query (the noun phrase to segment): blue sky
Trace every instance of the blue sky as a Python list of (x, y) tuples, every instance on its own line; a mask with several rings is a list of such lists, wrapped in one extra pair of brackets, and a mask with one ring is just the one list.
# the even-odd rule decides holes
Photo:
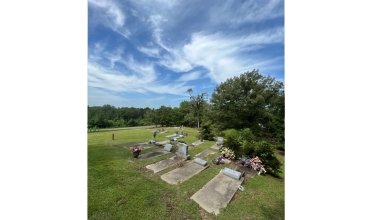
[(88, 0), (88, 106), (100, 106), (108, 104), (118, 107), (158, 108), (163, 106), (179, 107), (180, 101), (189, 100), (187, 89), (192, 88), (195, 94), (206, 92), (210, 97), (215, 87), (227, 79), (258, 68), (260, 73), (274, 77), (284, 83), (284, 2), (280, 0), (246, 0), (242, 1), (230, 0), (179, 1), (169, 0), (127, 0), (123, 1), (107, 0)]

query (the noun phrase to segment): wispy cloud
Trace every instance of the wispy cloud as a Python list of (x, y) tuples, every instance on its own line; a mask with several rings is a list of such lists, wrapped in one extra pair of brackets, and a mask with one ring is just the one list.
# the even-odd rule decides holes
[(186, 82), (198, 79), (200, 79), (201, 75), (201, 72), (199, 71), (194, 71), (192, 72), (183, 74), (177, 81), (182, 81)]
[[(227, 79), (253, 69), (260, 69), (261, 73), (269, 74), (274, 73), (284, 80), (284, 0), (266, 0), (258, 1), (250, 0), (239, 2), (232, 0), (207, 0), (198, 2), (192, 1), (160, 0), (149, 1), (145, 0), (131, 0), (127, 1), (111, 0), (88, 0), (90, 33), (94, 36), (89, 38), (88, 65), (88, 87), (107, 91), (106, 95), (115, 95), (128, 98), (127, 104), (130, 96), (144, 102), (140, 96), (150, 95), (160, 102), (165, 102), (184, 99), (188, 88), (193, 88), (195, 92), (207, 90), (211, 92), (215, 86)], [(91, 96), (105, 95), (97, 92)]]
[(199, 65), (204, 67), (209, 70), (209, 77), (217, 83), (219, 83), (232, 76), (241, 74), (244, 71), (250, 70), (253, 65), (257, 70), (260, 65), (259, 64), (270, 59), (266, 57), (261, 57), (259, 62), (256, 56), (255, 51), (270, 44), (274, 44), (283, 43), (284, 33), (283, 28), (278, 28), (274, 30), (268, 30), (264, 32), (256, 33), (246, 36), (230, 36), (217, 33), (212, 35), (205, 35), (202, 33), (197, 33), (193, 35), (190, 44), (185, 45), (183, 49), (185, 55), (188, 60), (195, 65)]
[(88, 4), (90, 4), (94, 14), (96, 17), (95, 21), (101, 23), (107, 27), (127, 38), (129, 37), (130, 33), (130, 31), (125, 27), (125, 23), (126, 17), (122, 10), (120, 8), (115, 2), (106, 0), (88, 0)]

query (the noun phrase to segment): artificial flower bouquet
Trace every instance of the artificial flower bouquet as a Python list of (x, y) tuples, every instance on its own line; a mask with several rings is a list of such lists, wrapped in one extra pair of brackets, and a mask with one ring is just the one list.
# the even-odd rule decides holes
[(226, 147), (221, 147), (219, 151), (220, 151), (220, 154), (222, 154), (224, 158), (231, 159), (229, 160), (234, 160), (236, 158), (235, 153), (234, 151)]
[(131, 150), (133, 154), (134, 159), (135, 158), (138, 158), (139, 155), (142, 150), (139, 146), (135, 146), (137, 147), (132, 147)]

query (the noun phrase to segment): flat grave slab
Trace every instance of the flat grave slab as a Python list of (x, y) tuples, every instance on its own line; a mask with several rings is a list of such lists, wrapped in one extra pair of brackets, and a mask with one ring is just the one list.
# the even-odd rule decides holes
[(145, 167), (151, 170), (155, 173), (159, 172), (171, 166), (180, 161), (175, 155), (174, 157), (168, 158), (153, 164), (148, 165)]
[(198, 141), (192, 143), (192, 145), (199, 145), (205, 143), (200, 141), (200, 140), (196, 140)]
[(131, 150), (132, 147), (139, 146), (144, 150), (144, 149), (148, 149), (157, 147), (159, 147), (153, 144), (148, 144), (148, 142), (145, 142), (143, 143), (134, 144), (130, 145), (124, 146), (125, 149)]
[(216, 145), (211, 146), (211, 148), (219, 150), (222, 146), (223, 145), (219, 145), (215, 144)]
[(166, 136), (168, 138), (172, 137), (176, 137), (177, 135), (178, 134), (174, 134)]
[(159, 144), (164, 145), (168, 143), (169, 141), (170, 140), (166, 140), (162, 141), (157, 141), (156, 144)]
[(218, 216), (219, 210), (226, 207), (233, 197), (238, 189), (238, 186), (242, 184), (244, 178), (240, 178), (240, 180), (236, 180), (232, 178), (227, 176), (221, 172), (211, 180), (201, 189), (194, 194), (191, 198), (200, 205), (203, 209), (209, 213), (213, 213)]
[(210, 154), (214, 154), (217, 152), (210, 150), (205, 150), (195, 155), (195, 157), (199, 158), (203, 158), (208, 155)]
[(166, 150), (162, 150), (160, 151), (156, 151), (144, 154), (140, 154), (138, 157), (138, 159), (145, 159), (159, 156), (171, 153), (172, 152), (164, 151)]
[(175, 169), (169, 172), (162, 175), (161, 178), (163, 180), (169, 183), (170, 184), (177, 184), (182, 182), (188, 179), (202, 171), (208, 167), (210, 166), (202, 166), (196, 163), (192, 162), (188, 162), (188, 163), (181, 167)]

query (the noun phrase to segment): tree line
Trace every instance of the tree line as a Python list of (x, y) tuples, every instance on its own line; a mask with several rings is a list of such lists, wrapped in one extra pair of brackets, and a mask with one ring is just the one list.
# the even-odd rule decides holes
[(210, 99), (207, 93), (198, 94), (194, 95), (192, 88), (186, 91), (190, 96), (190, 101), (182, 101), (178, 107), (162, 106), (159, 109), (126, 107), (117, 108), (110, 105), (88, 107), (88, 128), (102, 128), (123, 127), (144, 126), (148, 125), (165, 126), (178, 126), (183, 125), (189, 127), (197, 127), (208, 131), (203, 133), (205, 140), (214, 136), (209, 133), (218, 134), (225, 130), (232, 129), (242, 130), (248, 128), (257, 137), (274, 138), (284, 142), (284, 129), (285, 101), (284, 84), (269, 76), (260, 75), (258, 70), (253, 70), (229, 79), (215, 87)]

